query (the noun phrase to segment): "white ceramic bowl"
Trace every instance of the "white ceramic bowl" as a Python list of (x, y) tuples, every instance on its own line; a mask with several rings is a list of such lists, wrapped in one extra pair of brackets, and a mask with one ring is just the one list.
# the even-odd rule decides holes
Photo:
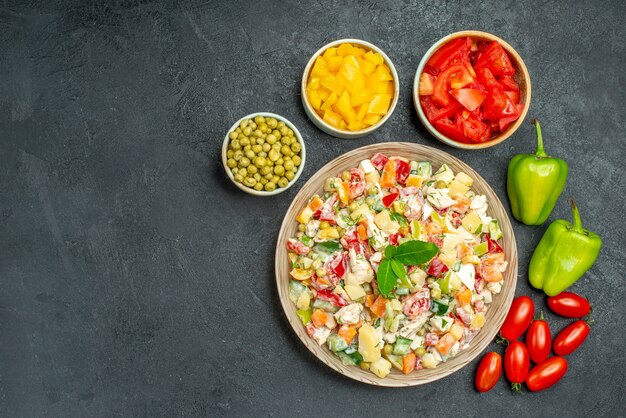
[[(305, 145), (302, 136), (294, 124), (284, 117), (273, 113), (265, 112), (256, 112), (243, 117), (233, 124), (226, 134), (222, 146), (222, 162), (226, 173), (230, 180), (240, 189), (249, 194), (260, 196), (270, 196), (280, 194), (288, 189), (299, 179), (304, 167), (306, 159), (306, 154)], [(294, 134), (301, 146), (301, 150), (300, 155), (301, 159), (301, 163), (293, 179), (289, 182), (287, 186), (283, 188), (277, 188), (272, 191), (258, 191), (235, 181), (232, 171), (227, 165), (228, 156), (227, 156), (228, 146), (230, 142), (229, 134), (236, 129), (243, 120), (253, 119), (257, 116), (260, 116), (274, 118), (285, 123), (286, 126), (293, 130)]]
[[(354, 39), (342, 39), (326, 44), (315, 53), (308, 62), (304, 70), (301, 86), (301, 97), (304, 108), (308, 116), (315, 125), (327, 134), (340, 138), (347, 139), (357, 138), (365, 136), (373, 132), (382, 126), (389, 118), (395, 109), (399, 96), (399, 79), (395, 67), (389, 57), (380, 49), (376, 46), (364, 40)], [(379, 53), (384, 59), (391, 71), (394, 81), (394, 95), (388, 111), (378, 123), (365, 129), (358, 131), (342, 130), (334, 127), (325, 122), (316, 112), (308, 100), (306, 89), (308, 78), (314, 63), (317, 57), (324, 53), (325, 50), (331, 47), (337, 46), (344, 43), (362, 46), (367, 49)]]
[[(490, 147), (498, 144), (504, 141), (508, 138), (520, 127), (524, 120), (529, 109), (531, 98), (531, 85), (529, 73), (524, 62), (521, 57), (513, 47), (500, 38), (492, 34), (485, 32), (470, 30), (453, 33), (442, 38), (430, 47), (420, 62), (415, 74), (412, 91), (414, 106), (419, 118), (430, 133), (440, 141), (453, 147), (464, 149), (480, 149)], [(484, 41), (498, 41), (511, 58), (511, 61), (516, 70), (515, 79), (520, 86), (521, 101), (524, 105), (524, 109), (520, 117), (502, 133), (486, 142), (477, 144), (468, 144), (455, 141), (443, 135), (430, 123), (423, 110), (419, 100), (419, 80), (427, 62), (436, 51), (444, 45), (455, 39), (467, 37)]]

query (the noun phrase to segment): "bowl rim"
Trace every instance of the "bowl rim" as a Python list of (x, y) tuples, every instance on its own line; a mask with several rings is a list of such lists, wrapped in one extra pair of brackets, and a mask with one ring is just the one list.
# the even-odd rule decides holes
[[(233, 124), (228, 130), (223, 141), (221, 154), (223, 167), (228, 177), (235, 186), (247, 193), (258, 196), (271, 196), (279, 194), (285, 191), (291, 187), (296, 183), (302, 173), (306, 160), (306, 147), (302, 135), (294, 124), (286, 118), (277, 114), (269, 112), (255, 112), (242, 117)], [(234, 176), (227, 164), (227, 152), (230, 141), (229, 134), (236, 129), (243, 120), (249, 119), (253, 119), (257, 116), (272, 117), (284, 122), (289, 128), (293, 130), (295, 135), (301, 146), (301, 163), (293, 179), (289, 182), (287, 186), (283, 188), (278, 188), (272, 191), (258, 191), (243, 185), (235, 181)]]
[[(421, 121), (430, 133), (440, 141), (446, 144), (456, 148), (472, 150), (488, 148), (496, 145), (508, 139), (521, 125), (526, 117), (529, 110), (532, 92), (532, 86), (529, 72), (523, 60), (517, 51), (508, 43), (496, 35), (486, 32), (474, 30), (463, 30), (445, 36), (434, 43), (427, 51), (422, 58), (415, 73), (412, 88), (412, 94), (414, 107)], [(419, 100), (419, 80), (426, 64), (435, 51), (447, 43), (455, 39), (467, 36), (474, 38), (478, 38), (498, 41), (512, 58), (518, 69), (524, 76), (524, 82), (526, 89), (526, 97), (524, 103), (524, 110), (518, 119), (503, 133), (494, 139), (484, 143), (478, 144), (466, 144), (455, 141), (441, 134), (430, 122), (424, 113)]]
[[(337, 372), (351, 379), (368, 384), (385, 387), (401, 387), (422, 385), (445, 377), (468, 365), (484, 352), (495, 337), (503, 322), (515, 295), (518, 276), (519, 262), (515, 235), (509, 214), (499, 197), (485, 179), (469, 165), (445, 151), (421, 144), (410, 142), (387, 142), (373, 144), (353, 149), (335, 158), (319, 169), (301, 188), (290, 204), (283, 219), (277, 238), (275, 253), (275, 277), (279, 299), (285, 316), (290, 327), (309, 351), (320, 361)], [(371, 155), (377, 152), (386, 152), (390, 155), (399, 156), (403, 154), (420, 153), (432, 156), (430, 160), (436, 163), (451, 163), (457, 165), (474, 178), (474, 183), (479, 185), (491, 198), (489, 213), (497, 209), (502, 215), (500, 221), (503, 232), (510, 234), (506, 244), (509, 267), (505, 275), (506, 282), (501, 292), (494, 297), (502, 298), (500, 310), (494, 309), (489, 322), (490, 328), (484, 327), (472, 341), (477, 341), (474, 346), (470, 345), (456, 357), (448, 361), (449, 366), (445, 369), (435, 368), (440, 372), (433, 376), (419, 377), (414, 374), (405, 375), (391, 372), (400, 379), (381, 378), (358, 368), (341, 365), (341, 361), (326, 351), (326, 347), (321, 347), (307, 335), (302, 324), (296, 314), (296, 308), (288, 297), (288, 286), (289, 278), (281, 274), (283, 263), (288, 263), (285, 241), (290, 237), (289, 232), (294, 232), (295, 217), (301, 208), (299, 204), (300, 195), (308, 193), (313, 189), (318, 192), (323, 185), (316, 184), (322, 181), (320, 173), (335, 169), (335, 165), (345, 164), (348, 160), (353, 163), (364, 155)], [(466, 352), (466, 359), (459, 358)], [(399, 151), (392, 148), (404, 148)]]
[[(393, 63), (387, 54), (381, 49), (375, 45), (365, 40), (354, 38), (345, 38), (333, 41), (324, 45), (313, 54), (305, 66), (301, 82), (301, 93), (303, 105), (306, 109), (309, 116), (314, 118), (332, 133), (332, 135), (341, 139), (349, 139), (363, 137), (373, 132), (384, 124), (390, 117), (394, 111), (399, 100), (400, 92), (399, 76)], [(306, 93), (306, 86), (311, 69), (317, 57), (321, 55), (329, 48), (343, 43), (348, 43), (361, 45), (380, 54), (388, 65), (394, 78), (394, 95), (392, 102), (388, 111), (379, 122), (372, 126), (358, 131), (342, 130), (334, 127), (324, 121), (317, 113), (310, 103)]]

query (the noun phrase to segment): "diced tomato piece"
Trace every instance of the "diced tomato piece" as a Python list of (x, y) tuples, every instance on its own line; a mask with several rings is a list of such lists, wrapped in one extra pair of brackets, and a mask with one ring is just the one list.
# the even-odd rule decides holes
[(499, 77), (498, 76), (498, 81), (505, 91), (518, 91), (519, 93), (519, 86), (515, 80), (512, 75), (504, 75)]
[(382, 170), (385, 165), (388, 161), (388, 157), (383, 154), (379, 153), (376, 153), (370, 160), (371, 162), (378, 171)]
[(440, 277), (450, 269), (437, 257), (432, 260), (432, 261), (427, 271), (427, 274), (434, 277)]
[(477, 77), (480, 83), (488, 89), (496, 87), (496, 88), (500, 88), (501, 86), (492, 73), (488, 68), (476, 68)]
[(434, 122), (435, 128), (443, 135), (454, 141), (465, 143), (470, 143), (470, 141), (464, 134), (462, 129), (458, 127), (448, 119), (441, 119)]
[(484, 102), (483, 111), (484, 117), (493, 121), (506, 117), (512, 116), (518, 112), (515, 105), (502, 89), (498, 88), (492, 88)]
[(356, 228), (350, 227), (344, 234), (341, 238), (340, 242), (345, 250), (354, 249), (358, 252), (360, 251), (360, 247), (359, 234)]
[(452, 102), (446, 107), (440, 107), (433, 101), (431, 97), (427, 96), (427, 97), (420, 97), (420, 103), (429, 121), (432, 123), (441, 118), (449, 117), (453, 115), (458, 111), (459, 107), (456, 102)]
[(474, 80), (466, 67), (462, 65), (455, 65), (448, 68), (439, 75), (436, 80), (432, 98), (440, 105), (445, 107), (450, 104), (452, 99), (449, 93), (450, 88), (455, 89), (462, 88), (472, 83)]
[(293, 239), (289, 239), (287, 243), (287, 247), (289, 251), (292, 251), (300, 255), (306, 255), (310, 252), (310, 248), (305, 245), (301, 242), (297, 240)]
[(396, 180), (399, 184), (404, 185), (410, 173), (410, 164), (407, 162), (401, 159), (396, 159)]
[(390, 245), (397, 246), (398, 244), (398, 240), (400, 236), (400, 234), (396, 233), (394, 234), (390, 234), (389, 237), (389, 243)]
[(340, 296), (334, 293), (328, 289), (317, 290), (317, 299), (329, 302), (335, 306), (340, 307), (346, 306), (347, 302)]
[(518, 104), (514, 107), (516, 107), (516, 113), (510, 116), (501, 118), (498, 122), (499, 129), (502, 133), (503, 132), (508, 128), (508, 126), (514, 122), (520, 117), (523, 110), (523, 106), (522, 104)]
[[(436, 51), (427, 62), (427, 66), (437, 70), (442, 71), (449, 67), (451, 63), (459, 61), (467, 60), (472, 42), (468, 36), (467, 38), (459, 38), (445, 44)], [(438, 75), (435, 73), (429, 72), (434, 75)]]
[(394, 193), (390, 193), (382, 197), (382, 202), (385, 207), (390, 207), (395, 200), (399, 195), (399, 193), (397, 192), (392, 192)]
[(481, 104), (485, 100), (486, 96), (481, 90), (477, 89), (467, 88), (462, 88), (464, 89), (451, 90), (450, 93), (461, 105), (470, 111), (476, 110)]
[(487, 68), (495, 75), (514, 75), (515, 70), (508, 55), (501, 45), (496, 41), (494, 41), (489, 44), (485, 50), (478, 55), (473, 66), (477, 69), (480, 68)]
[(347, 262), (346, 258), (342, 252), (333, 259), (325, 263), (325, 268), (327, 275), (333, 286), (336, 286), (345, 274), (347, 267)]
[(520, 92), (518, 91), (505, 91), (505, 95), (506, 93), (514, 104), (515, 104), (519, 103), (520, 97)]
[(418, 94), (421, 96), (428, 96), (433, 94), (435, 78), (435, 76), (430, 74), (426, 72), (423, 72), (420, 77), (418, 89)]
[(485, 132), (489, 127), (484, 123), (479, 120), (470, 117), (462, 122), (463, 134), (473, 143), (477, 143), (481, 142)]

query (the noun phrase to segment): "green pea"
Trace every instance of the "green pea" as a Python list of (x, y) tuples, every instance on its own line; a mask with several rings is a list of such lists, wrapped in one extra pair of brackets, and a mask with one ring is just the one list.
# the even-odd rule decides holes
[(257, 129), (257, 124), (253, 121), (251, 122), (250, 122), (249, 126), (253, 131)]
[(232, 169), (233, 167), (234, 169), (237, 165), (237, 163), (233, 158), (229, 158), (227, 161), (227, 166)]
[(284, 166), (285, 169), (289, 171), (294, 169), (295, 165), (292, 160), (287, 160), (289, 161), (285, 161)]
[(229, 135), (230, 140), (235, 140), (237, 137), (237, 133), (233, 131), (234, 132), (230, 132)]
[[(262, 176), (257, 172), (253, 174), (253, 177), (257, 182), (261, 180)], [(250, 172), (249, 173), (250, 175)]]
[(294, 135), (294, 131), (292, 129), (288, 128), (288, 132), (287, 135), (291, 137), (295, 136)]
[(262, 151), (258, 153), (258, 156), (266, 158), (264, 157), (267, 157), (267, 152), (263, 151)]
[(273, 172), (271, 172), (269, 173), (265, 175), (264, 174), (264, 178), (268, 180), (269, 182), (274, 176)]
[(265, 122), (265, 120), (264, 116), (259, 115), (254, 118), (254, 122), (257, 124), (261, 124), (259, 123)]
[(251, 145), (253, 146), (257, 144), (257, 138), (253, 137), (251, 137), (250, 140)]
[(260, 181), (261, 184), (264, 185), (268, 182), (268, 181), (269, 180), (264, 177), (262, 177)]
[(268, 143), (264, 143), (262, 146), (262, 150), (265, 152), (269, 152), (272, 148), (270, 144)]
[(306, 230), (306, 225), (304, 224), (299, 224), (298, 227), (298, 231), (301, 232), (305, 232)]
[(295, 178), (295, 173), (292, 171), (286, 171), (284, 175), (289, 181), (293, 180), (294, 176)]
[(262, 150), (262, 145), (258, 144), (252, 146), (252, 150), (255, 154), (261, 152)]
[(238, 165), (243, 168), (248, 167), (250, 164), (250, 159), (246, 157), (242, 157), (244, 158), (241, 158)]
[(285, 122), (283, 121), (279, 121), (277, 125), (278, 128), (286, 126)]
[(251, 150), (251, 145), (246, 145), (243, 149), (245, 155), (246, 152)]
[(232, 149), (236, 151), (241, 149), (242, 148), (240, 144), (239, 140), (235, 139), (236, 140), (232, 140), (230, 146)]
[(276, 189), (276, 185), (275, 183), (270, 181), (264, 185), (265, 190), (268, 191), (274, 191)]
[(241, 134), (238, 134), (237, 140), (239, 140), (241, 142), (242, 139), (247, 137), (244, 135), (242, 134), (244, 133), (239, 133)]
[(231, 170), (233, 175), (237, 174), (237, 173), (239, 169), (236, 167)]
[(278, 182), (277, 185), (282, 188), (287, 187), (289, 180), (287, 178), (283, 177), (281, 177)]
[(301, 157), (296, 155), (292, 157), (292, 160), (295, 166), (298, 167), (300, 166), (302, 159), (301, 161)]
[(238, 173), (234, 175), (234, 180), (239, 183), (241, 183), (242, 182), (244, 178), (241, 174)]
[(285, 161), (283, 157), (281, 157), (274, 163), (277, 165), (284, 165), (285, 163)]
[(235, 151), (233, 155), (233, 159), (236, 161), (239, 161), (244, 156), (242, 151), (240, 150), (236, 151)]
[(274, 118), (269, 118), (265, 120), (267, 124), (271, 129), (275, 129), (277, 127), (278, 121)]
[(242, 133), (246, 136), (250, 136), (252, 132), (252, 129), (248, 126), (247, 126), (243, 128)]
[(272, 133), (275, 137), (276, 135), (277, 140), (280, 140), (282, 136), (280, 133), (281, 132), (277, 129), (276, 129), (272, 131)]
[(372, 197), (367, 197), (365, 201), (367, 205), (371, 207), (375, 205), (376, 203), (376, 199)]
[(276, 175), (272, 175), (274, 176), (270, 179), (270, 182), (272, 182), (276, 184), (279, 181), (280, 177)]
[(260, 156), (259, 156), (255, 158), (254, 163), (258, 168), (260, 168), (266, 165), (266, 160), (264, 157)]
[(250, 150), (245, 150), (244, 153), (245, 157), (252, 160), (253, 159), (254, 159), (256, 154), (255, 153), (252, 149), (248, 149)]
[(289, 134), (289, 128), (288, 128), (285, 126), (281, 126), (279, 129), (280, 132), (282, 136), (288, 136)]
[(446, 182), (442, 180), (438, 180), (435, 184), (435, 188), (440, 189), (446, 188), (447, 187), (447, 183)]
[(282, 136), (280, 140), (280, 142), (284, 145), (289, 146), (291, 142), (289, 137), (285, 136)]
[(250, 139), (246, 136), (245, 136), (239, 140), (241, 146), (245, 147), (246, 146), (250, 145)]
[(297, 142), (293, 142), (290, 147), (293, 153), (297, 154), (298, 153), (301, 151), (301, 147), (300, 143), (296, 141)]
[(239, 125), (239, 126), (242, 130), (246, 128), (249, 123), (249, 120), (246, 119), (246, 120), (241, 121)]
[(227, 152), (227, 158), (232, 158), (234, 154), (234, 151), (232, 149), (228, 149)]
[(290, 148), (286, 145), (285, 145), (281, 147), (281, 153), (286, 156), (291, 156), (292, 154), (292, 152)]
[(367, 188), (367, 194), (370, 195), (374, 195), (378, 193), (378, 189), (374, 186), (371, 186)]
[(258, 129), (260, 129), (263, 133), (267, 133), (269, 128), (267, 124), (263, 122), (264, 123), (260, 123)]
[(257, 138), (257, 144), (259, 145), (263, 145), (265, 142), (264, 138), (260, 137), (261, 138)]
[(348, 171), (343, 171), (342, 174), (342, 178), (345, 182), (346, 181), (350, 180), (351, 175), (350, 174)]
[(266, 165), (270, 167), (272, 167), (276, 164), (268, 158), (266, 158)]
[(350, 203), (348, 207), (350, 211), (351, 212), (355, 212), (358, 207), (358, 203), (357, 205), (356, 201), (354, 201)]
[(251, 164), (247, 167), (248, 173), (253, 174), (258, 172), (258, 168), (255, 165)]
[(242, 131), (240, 127), (238, 127), (235, 129), (235, 133), (239, 134), (243, 132)]
[(248, 187), (253, 187), (257, 182), (254, 178), (248, 177), (247, 177), (243, 180), (243, 184)]
[(270, 133), (270, 135), (269, 133), (265, 139), (268, 144), (272, 145), (276, 143), (278, 139), (276, 137), (274, 134)]
[(277, 176), (281, 176), (285, 173), (285, 169), (283, 166), (279, 165), (278, 165), (276, 166), (275, 166), (273, 171)]
[(254, 186), (254, 190), (261, 191), (263, 190), (264, 185), (261, 183), (257, 182)]
[(260, 168), (260, 172), (262, 175), (266, 175), (271, 173), (272, 172), (272, 168), (268, 166), (264, 166)]
[(237, 174), (240, 175), (245, 178), (246, 176), (247, 178), (248, 173), (246, 168), (239, 168)]
[(253, 135), (258, 138), (261, 138), (263, 134), (263, 132), (259, 129), (258, 128), (254, 131)]

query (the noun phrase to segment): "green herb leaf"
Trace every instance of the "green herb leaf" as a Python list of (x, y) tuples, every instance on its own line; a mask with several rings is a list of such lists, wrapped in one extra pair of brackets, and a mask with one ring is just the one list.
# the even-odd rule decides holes
[(318, 243), (316, 246), (317, 249), (328, 253), (333, 253), (340, 250), (342, 248), (340, 243), (337, 241), (332, 240), (330, 241), (326, 241)]
[(388, 296), (393, 290), (396, 284), (397, 275), (395, 273), (392, 268), (391, 260), (387, 259), (383, 259), (380, 263), (377, 274), (377, 280), (378, 286), (380, 293), (384, 296)]
[(392, 245), (388, 245), (385, 249), (384, 253), (385, 257), (385, 258), (389, 259), (393, 258), (396, 252), (396, 247)]
[(391, 268), (398, 278), (402, 278), (406, 277), (406, 272), (404, 268), (404, 266), (401, 262), (394, 258), (392, 259), (391, 260)]
[(396, 212), (391, 211), (390, 215), (390, 219), (399, 223), (401, 227), (405, 227), (408, 226), (408, 221), (406, 217)]
[(442, 325), (441, 325), (443, 329), (447, 324), (449, 322), (444, 319), (442, 319)]
[(417, 265), (425, 263), (434, 257), (440, 249), (435, 244), (417, 240), (412, 240), (399, 245), (396, 249), (394, 259), (406, 265)]

